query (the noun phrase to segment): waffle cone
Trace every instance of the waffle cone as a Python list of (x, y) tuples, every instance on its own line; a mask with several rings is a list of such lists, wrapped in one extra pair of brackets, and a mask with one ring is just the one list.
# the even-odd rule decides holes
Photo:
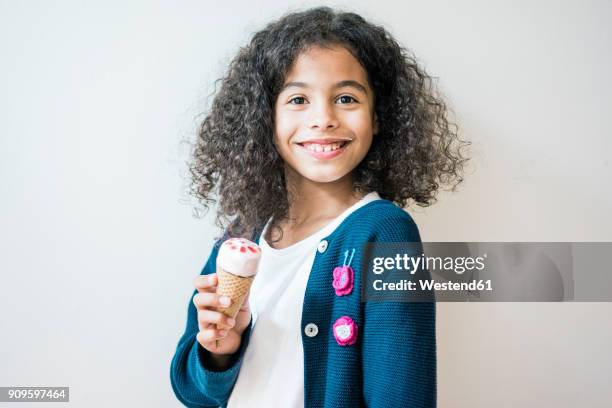
[(232, 304), (227, 308), (217, 308), (218, 311), (223, 313), (231, 318), (235, 318), (243, 304), (249, 292), (250, 287), (254, 278), (254, 275), (249, 277), (242, 277), (234, 275), (218, 267), (217, 270), (218, 279), (217, 294), (230, 297), (232, 300)]

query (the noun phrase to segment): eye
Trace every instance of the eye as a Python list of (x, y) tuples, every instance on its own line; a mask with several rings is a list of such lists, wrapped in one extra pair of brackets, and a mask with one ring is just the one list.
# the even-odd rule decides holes
[(351, 96), (347, 95), (343, 95), (338, 98), (338, 101), (342, 101), (342, 104), (346, 104), (350, 103), (357, 102), (357, 100)]
[[(305, 102), (305, 98), (300, 96), (296, 97), (295, 97), (291, 99), (290, 99), (289, 103), (292, 104), (296, 104), (297, 105), (306, 103)], [(293, 102), (293, 101), (297, 101), (294, 103)]]

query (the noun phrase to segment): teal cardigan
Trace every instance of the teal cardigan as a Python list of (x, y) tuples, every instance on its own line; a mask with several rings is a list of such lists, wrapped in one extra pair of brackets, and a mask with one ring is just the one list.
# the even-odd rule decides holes
[[(327, 242), (318, 247), (305, 292), (301, 322), (302, 341), (304, 357), (304, 407), (360, 407), (383, 408), (436, 407), (436, 363), (435, 302), (405, 302), (393, 301), (361, 302), (361, 263), (363, 244), (367, 242), (421, 242), (418, 228), (409, 214), (388, 200), (375, 200), (355, 210), (328, 236), (322, 240)], [(224, 371), (215, 371), (207, 365), (206, 351), (196, 340), (198, 329), (196, 310), (191, 298), (188, 307), (186, 329), (179, 342), (171, 364), (171, 384), (178, 399), (188, 407), (213, 407), (226, 406), (239, 372), (252, 329), (252, 321), (244, 332), (240, 349), (234, 354), (230, 367)], [(354, 287), (350, 295), (338, 296), (332, 286), (334, 268), (343, 265), (345, 251), (355, 249), (354, 260), (351, 265), (354, 269)], [(334, 322), (342, 316), (349, 316), (357, 326), (357, 339), (354, 344), (342, 345), (336, 341), (333, 331)], [(215, 273), (216, 255), (223, 238), (216, 242), (201, 274)], [(313, 323), (318, 329), (313, 335)], [(259, 232), (253, 238), (257, 243)]]

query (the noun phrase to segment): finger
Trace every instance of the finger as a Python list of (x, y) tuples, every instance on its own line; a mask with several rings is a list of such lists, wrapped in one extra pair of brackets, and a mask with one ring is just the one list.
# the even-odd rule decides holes
[(207, 309), (203, 309), (198, 311), (198, 322), (204, 326), (206, 324), (213, 324), (217, 325), (219, 329), (227, 328), (231, 328), (236, 324), (235, 320), (229, 317), (222, 313), (213, 310)]
[(206, 323), (201, 323), (198, 319), (198, 325), (199, 331), (205, 330), (211, 328), (215, 329), (215, 325), (214, 324)]
[(194, 279), (194, 285), (198, 291), (214, 292), (218, 283), (217, 280), (217, 273), (205, 275), (200, 275)]
[(218, 307), (222, 308), (227, 307), (231, 305), (231, 299), (226, 296), (222, 296), (215, 293), (209, 292), (201, 292), (194, 295), (193, 300), (194, 305), (199, 309), (203, 308)]
[(197, 339), (200, 344), (205, 345), (210, 348), (215, 348), (215, 341), (222, 339), (227, 335), (227, 331), (223, 330), (207, 329), (199, 332), (196, 336)]

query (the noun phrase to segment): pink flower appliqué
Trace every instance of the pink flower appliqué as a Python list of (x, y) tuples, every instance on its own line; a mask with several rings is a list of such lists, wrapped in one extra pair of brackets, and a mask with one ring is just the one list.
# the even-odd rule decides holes
[(354, 345), (357, 339), (358, 331), (358, 327), (354, 321), (350, 317), (346, 316), (342, 316), (336, 320), (333, 326), (333, 330), (334, 336), (338, 344), (342, 346)]
[(335, 290), (335, 294), (338, 296), (342, 296), (347, 295), (351, 293), (353, 289), (354, 271), (350, 266), (342, 266), (334, 268), (333, 273), (333, 281), (332, 285)]

